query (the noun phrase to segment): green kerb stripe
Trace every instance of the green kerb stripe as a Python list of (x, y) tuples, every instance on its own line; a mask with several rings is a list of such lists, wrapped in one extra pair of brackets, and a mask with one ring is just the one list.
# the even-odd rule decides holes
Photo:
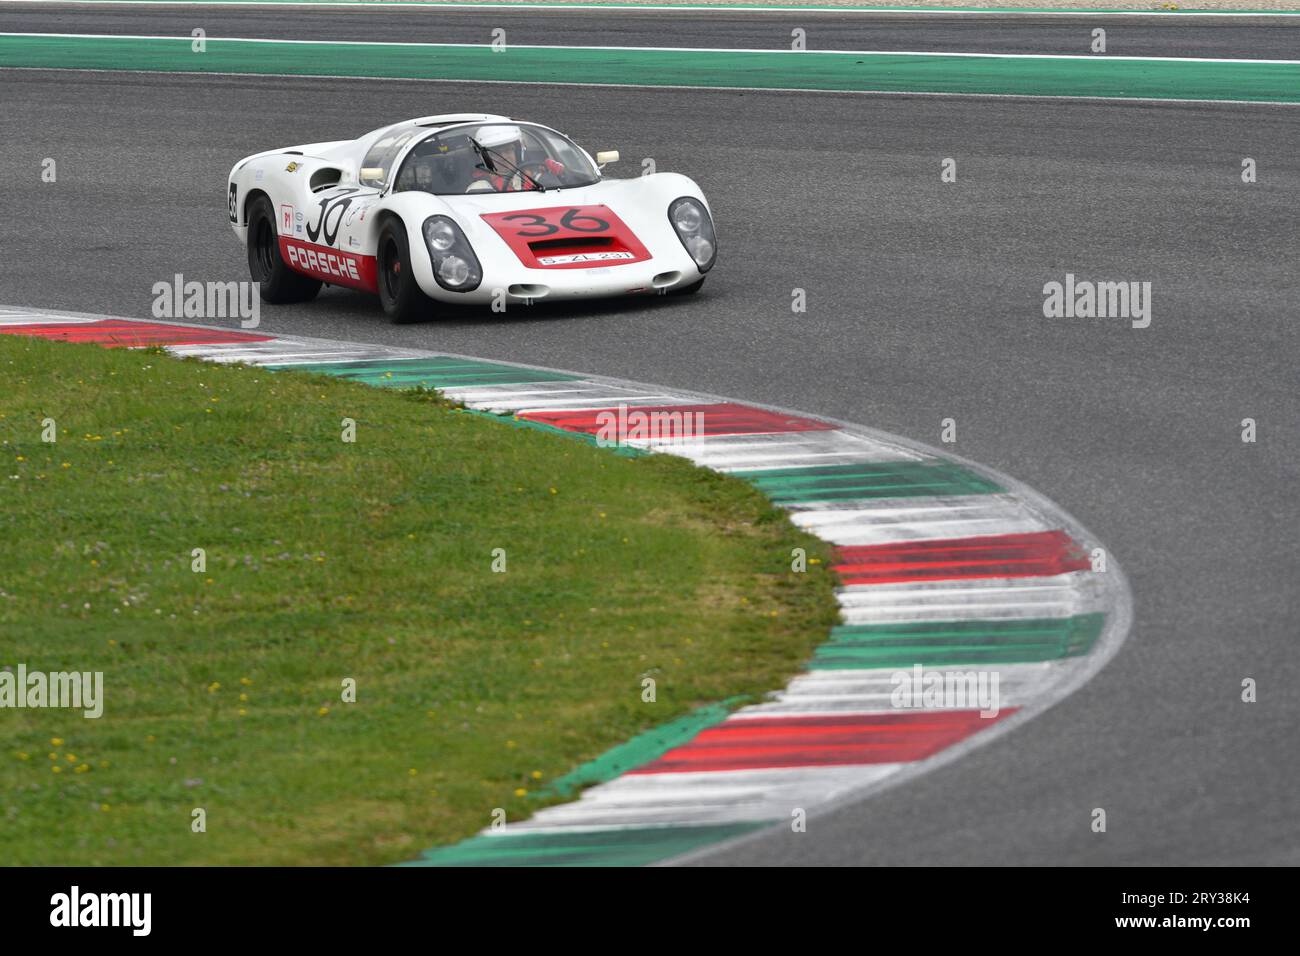
[(844, 91), (917, 92), (1204, 99), (1300, 102), (1300, 63), (1097, 58), (960, 57), (941, 54), (899, 55), (772, 51), (678, 50), (511, 47), (501, 55), (488, 46), (266, 41), (207, 39), (205, 53), (191, 50), (191, 38), (148, 37), (0, 36), (0, 66), (92, 69), (500, 81), (520, 83), (550, 82), (612, 85), (723, 87)]
[(422, 859), (400, 865), (449, 867), (470, 866), (639, 866), (663, 860), (694, 849), (745, 834), (767, 824), (759, 823), (737, 823), (721, 825), (648, 827), (578, 832), (533, 831), (495, 836), (480, 835), (453, 846), (426, 851)]
[(830, 640), (815, 650), (811, 670), (904, 668), (919, 664), (936, 667), (953, 665), (1035, 663), (1087, 654), (1101, 634), (1105, 615), (1095, 612), (1068, 618), (1024, 620), (839, 626), (833, 629)]
[(454, 387), (578, 380), (576, 376), (555, 372), (528, 369), (493, 363), (440, 357), (427, 358), (308, 364), (267, 365), (270, 370), (291, 370), (332, 375), (372, 385), (405, 388), (421, 387), (442, 389)]
[(568, 795), (579, 788), (612, 780), (626, 772), (654, 761), (673, 748), (687, 743), (701, 731), (722, 722), (734, 707), (743, 702), (744, 698), (737, 697), (700, 708), (682, 717), (651, 729), (614, 748), (556, 780), (547, 788), (537, 793), (538, 797)]
[(827, 500), (870, 499), (901, 497), (966, 495), (999, 493), (1005, 490), (993, 482), (959, 465), (951, 463), (883, 462), (781, 469), (762, 471), (740, 471), (732, 474), (750, 481), (777, 504), (793, 504)]

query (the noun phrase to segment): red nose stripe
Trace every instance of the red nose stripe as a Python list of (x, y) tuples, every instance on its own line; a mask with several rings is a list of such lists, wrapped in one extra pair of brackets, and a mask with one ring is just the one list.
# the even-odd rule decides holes
[(603, 205), (535, 208), (481, 215), (482, 219), (498, 234), (526, 267), (541, 269), (575, 269), (606, 268), (646, 261), (651, 258), (649, 251), (612, 209)]

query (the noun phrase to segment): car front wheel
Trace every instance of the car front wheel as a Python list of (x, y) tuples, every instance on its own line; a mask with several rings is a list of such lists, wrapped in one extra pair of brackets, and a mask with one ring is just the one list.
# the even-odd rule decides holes
[(420, 288), (412, 268), (409, 244), (403, 223), (391, 219), (381, 230), (377, 249), (378, 291), (384, 311), (394, 322), (405, 323), (427, 320), (433, 316), (434, 303)]

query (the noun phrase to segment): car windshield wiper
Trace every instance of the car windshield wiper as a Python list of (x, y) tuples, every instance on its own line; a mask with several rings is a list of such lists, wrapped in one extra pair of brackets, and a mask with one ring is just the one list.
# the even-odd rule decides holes
[(482, 160), (478, 167), (495, 174), (501, 175), (496, 167), (498, 163), (505, 167), (510, 174), (517, 173), (533, 188), (539, 191), (546, 191), (543, 186), (529, 174), (509, 161), (505, 157), (493, 150), (483, 146), (471, 137), (469, 140)]

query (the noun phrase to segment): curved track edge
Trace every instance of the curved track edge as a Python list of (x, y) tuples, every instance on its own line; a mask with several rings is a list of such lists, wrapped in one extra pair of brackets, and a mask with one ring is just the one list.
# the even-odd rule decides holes
[[(675, 454), (750, 482), (806, 529), (835, 547), (842, 619), (797, 677), (767, 700), (732, 711), (717, 705), (669, 728), (658, 728), (570, 775), (574, 787), (598, 780), (575, 799), (448, 847), (433, 848), (408, 865), (658, 865), (687, 862), (833, 812), (957, 760), (1031, 720), (1088, 683), (1118, 651), (1132, 624), (1132, 595), (1121, 566), (1075, 518), (1023, 482), (955, 454), (866, 426), (712, 394), (450, 353), (18, 307), (0, 307), (0, 332), (124, 347), (159, 346), (182, 356), (336, 375), (381, 387), (433, 387), (473, 410), (639, 452)], [(668, 434), (656, 433), (653, 422), (668, 423)]]

